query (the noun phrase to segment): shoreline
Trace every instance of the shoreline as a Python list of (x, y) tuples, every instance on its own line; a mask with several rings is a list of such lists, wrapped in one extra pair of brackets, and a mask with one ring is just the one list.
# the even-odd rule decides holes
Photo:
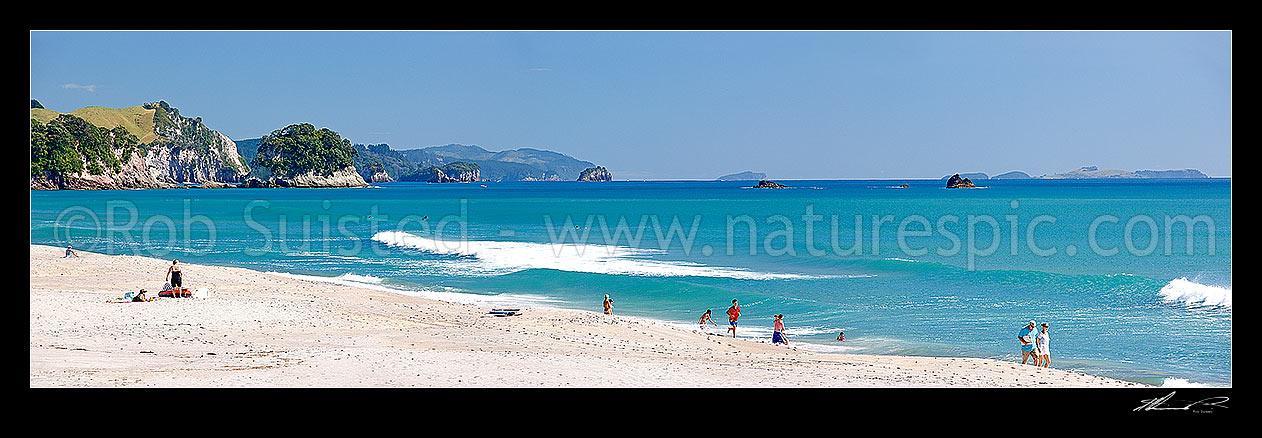
[(548, 306), (522, 305), (523, 314), (504, 318), (487, 314), (494, 304), (443, 301), (369, 288), (301, 279), (276, 273), (181, 262), (188, 289), (207, 288), (211, 294), (207, 299), (163, 299), (146, 303), (106, 303), (110, 299), (144, 287), (154, 296), (171, 261), (140, 256), (110, 255), (78, 251), (80, 258), (62, 259), (64, 247), (30, 244), (30, 387), (753, 387), (977, 387), (990, 388), (1043, 387), (1151, 387), (1144, 384), (993, 359), (827, 353), (687, 330), (667, 321)]

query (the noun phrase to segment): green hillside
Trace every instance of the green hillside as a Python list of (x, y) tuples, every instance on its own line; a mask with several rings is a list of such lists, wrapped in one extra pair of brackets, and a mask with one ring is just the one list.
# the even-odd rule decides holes
[(475, 145), (448, 144), (446, 145), (400, 151), (405, 158), (422, 166), (441, 166), (448, 163), (460, 161), (474, 163), (480, 166), (480, 175), (483, 180), (492, 181), (546, 180), (573, 180), (586, 168), (594, 166), (591, 162), (584, 161), (556, 152), (531, 148), (522, 148), (497, 152), (492, 152)]
[[(140, 143), (151, 143), (160, 137), (154, 133), (154, 109), (146, 109), (143, 105), (124, 108), (117, 109), (102, 107), (86, 107), (68, 113), (97, 126), (109, 129), (122, 127), (139, 139)], [(31, 118), (37, 120), (41, 123), (46, 123), (55, 119), (63, 113), (41, 108), (31, 108)]]

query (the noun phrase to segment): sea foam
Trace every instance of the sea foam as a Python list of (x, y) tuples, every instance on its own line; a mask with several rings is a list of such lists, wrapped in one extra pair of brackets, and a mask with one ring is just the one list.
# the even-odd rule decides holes
[(1230, 288), (1201, 284), (1191, 281), (1186, 278), (1179, 278), (1171, 281), (1161, 289), (1158, 293), (1164, 301), (1178, 303), (1188, 306), (1215, 306), (1232, 308), (1232, 292)]
[(564, 271), (618, 275), (655, 276), (669, 277), (680, 276), (713, 277), (756, 280), (791, 279), (842, 278), (851, 276), (809, 275), (759, 272), (733, 267), (718, 267), (683, 261), (652, 260), (646, 257), (665, 251), (608, 245), (563, 243), (557, 244), (524, 242), (467, 240), (459, 241), (437, 240), (398, 231), (388, 231), (375, 234), (372, 240), (394, 247), (414, 249), (434, 254), (461, 256), (477, 260), (464, 266), (467, 272), (497, 275), (532, 269), (550, 269)]
[(268, 274), (294, 279), (369, 289), (441, 301), (465, 304), (486, 305), (532, 305), (540, 307), (553, 307), (561, 301), (554, 298), (536, 295), (520, 294), (510, 294), (484, 295), (469, 293), (432, 290), (414, 290), (393, 288), (382, 284), (383, 280), (378, 277), (348, 273), (333, 277), (297, 274), (269, 271)]
[(1193, 382), (1186, 379), (1174, 378), (1165, 378), (1160, 386), (1163, 388), (1205, 388), (1214, 387), (1211, 385)]

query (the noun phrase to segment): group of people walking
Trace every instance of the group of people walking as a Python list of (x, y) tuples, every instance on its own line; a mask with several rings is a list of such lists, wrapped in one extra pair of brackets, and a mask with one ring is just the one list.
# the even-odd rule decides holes
[(1021, 329), (1017, 337), (1021, 344), (1022, 356), (1022, 364), (1032, 361), (1035, 366), (1049, 367), (1050, 362), (1050, 335), (1048, 332), (1049, 324), (1045, 322), (1041, 324), (1041, 330), (1036, 329), (1037, 325), (1035, 321), (1031, 320), (1026, 326)]

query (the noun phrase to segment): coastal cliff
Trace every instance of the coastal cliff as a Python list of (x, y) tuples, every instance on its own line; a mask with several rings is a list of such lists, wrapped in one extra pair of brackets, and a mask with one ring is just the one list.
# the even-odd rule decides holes
[(401, 177), (398, 181), (426, 182), (437, 183), (453, 183), (474, 182), (481, 181), (480, 171), (480, 167), (477, 163), (459, 162), (455, 162), (440, 167), (436, 166), (429, 166), (421, 169), (413, 173)]
[(387, 183), (396, 181), (388, 174), (384, 170), (372, 173), (367, 179), (368, 182), (375, 183)]
[(362, 176), (357, 173), (353, 168), (345, 168), (325, 174), (314, 171), (310, 171), (282, 178), (272, 177), (267, 179), (249, 178), (238, 187), (242, 188), (330, 188), (353, 187), (363, 187), (367, 185)]
[(588, 168), (582, 171), (576, 181), (612, 181), (612, 175), (602, 166), (595, 166), (597, 167)]
[(234, 183), (242, 181), (250, 168), (238, 153), (234, 142), (221, 133), (205, 126), (199, 117), (193, 118), (185, 117), (164, 101), (118, 109), (89, 107), (69, 113), (60, 113), (31, 105), (31, 190), (51, 190), (140, 189), (181, 187), (185, 184)]

